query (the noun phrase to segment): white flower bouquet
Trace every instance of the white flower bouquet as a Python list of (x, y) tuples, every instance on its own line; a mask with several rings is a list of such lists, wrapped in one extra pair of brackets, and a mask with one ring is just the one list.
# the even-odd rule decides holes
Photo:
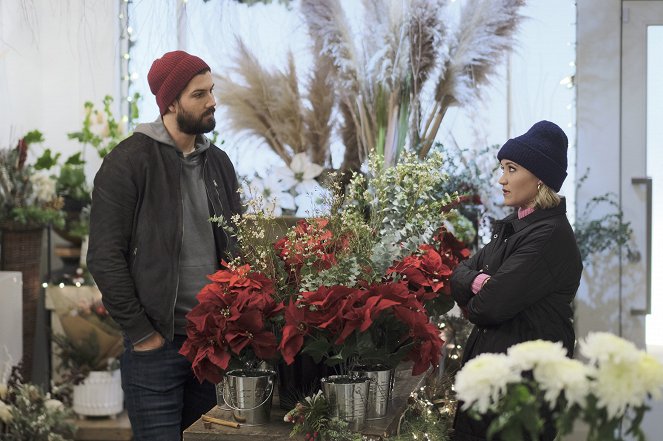
[[(323, 167), (310, 161), (306, 153), (297, 153), (290, 164), (270, 170), (262, 176), (256, 175), (251, 178), (242, 178), (242, 195), (247, 203), (247, 213), (265, 212), (272, 216), (293, 215), (297, 217), (305, 217), (320, 213), (321, 207), (329, 197), (329, 192), (321, 186), (318, 180), (324, 171)], [(324, 207), (322, 211), (329, 211)]]
[(506, 439), (513, 441), (539, 438), (548, 419), (554, 424), (559, 436), (570, 433), (576, 420), (584, 421), (589, 427), (587, 441), (622, 440), (622, 430), (640, 441), (645, 439), (640, 424), (651, 399), (661, 399), (663, 384), (663, 365), (652, 356), (636, 348), (632, 343), (609, 333), (598, 332), (589, 334), (579, 345), (579, 352), (587, 363), (567, 358), (562, 344), (539, 340), (522, 343), (509, 348), (506, 354), (483, 354), (468, 362), (457, 375), (454, 387), (463, 409), (479, 419), (485, 416), (493, 417), (487, 433), (488, 439)]

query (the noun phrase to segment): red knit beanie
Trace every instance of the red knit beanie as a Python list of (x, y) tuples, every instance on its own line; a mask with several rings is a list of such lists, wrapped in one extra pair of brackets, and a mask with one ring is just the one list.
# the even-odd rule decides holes
[(147, 77), (151, 92), (155, 95), (160, 112), (162, 116), (167, 112), (168, 108), (175, 100), (193, 77), (202, 71), (211, 69), (202, 59), (196, 56), (188, 54), (187, 52), (178, 50), (166, 53), (162, 57), (155, 60), (150, 69)]

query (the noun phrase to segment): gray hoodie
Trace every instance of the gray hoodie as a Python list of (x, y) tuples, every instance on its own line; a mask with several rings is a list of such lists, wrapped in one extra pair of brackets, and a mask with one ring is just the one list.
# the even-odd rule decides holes
[(216, 253), (212, 228), (209, 218), (208, 198), (203, 177), (203, 157), (202, 153), (210, 147), (210, 142), (204, 135), (197, 135), (195, 149), (191, 154), (184, 156), (168, 133), (160, 117), (159, 118), (150, 124), (141, 124), (136, 127), (135, 132), (142, 133), (159, 142), (172, 147), (177, 150), (181, 163), (180, 185), (182, 198), (182, 211), (183, 229), (182, 244), (179, 260), (179, 269), (177, 293), (174, 314), (174, 328), (175, 334), (185, 335), (186, 315), (198, 302), (194, 296), (209, 282), (206, 276), (213, 273), (220, 267), (216, 259)]

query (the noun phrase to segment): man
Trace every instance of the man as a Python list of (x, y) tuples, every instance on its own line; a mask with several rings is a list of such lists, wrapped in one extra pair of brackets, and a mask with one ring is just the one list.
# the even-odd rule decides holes
[(135, 440), (180, 440), (182, 431), (216, 404), (215, 386), (209, 383), (199, 384), (192, 373), (190, 364), (178, 351), (185, 339), (185, 316), (197, 302), (195, 296), (207, 282), (206, 276), (216, 271), (231, 245), (223, 229), (208, 221), (212, 215), (223, 215), (227, 221), (240, 210), (235, 171), (226, 153), (210, 143), (204, 134), (215, 128), (213, 82), (209, 66), (201, 59), (182, 51), (173, 51), (154, 61), (148, 75), (148, 82), (159, 107), (161, 117), (152, 123), (139, 125), (132, 136), (123, 141), (108, 154), (95, 178), (91, 215), (88, 266), (102, 294), (103, 301), (115, 321), (122, 327), (125, 337), (125, 350), (121, 359), (122, 382)]

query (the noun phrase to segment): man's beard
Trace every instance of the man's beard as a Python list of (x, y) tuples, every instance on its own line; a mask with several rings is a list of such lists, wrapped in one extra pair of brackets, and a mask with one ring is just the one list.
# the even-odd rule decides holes
[[(206, 112), (199, 118), (197, 118), (192, 114), (188, 112), (180, 106), (176, 118), (177, 123), (180, 131), (190, 135), (195, 135), (207, 133), (211, 131), (215, 128), (216, 122), (214, 116), (214, 108)], [(207, 117), (211, 114), (211, 118)]]

